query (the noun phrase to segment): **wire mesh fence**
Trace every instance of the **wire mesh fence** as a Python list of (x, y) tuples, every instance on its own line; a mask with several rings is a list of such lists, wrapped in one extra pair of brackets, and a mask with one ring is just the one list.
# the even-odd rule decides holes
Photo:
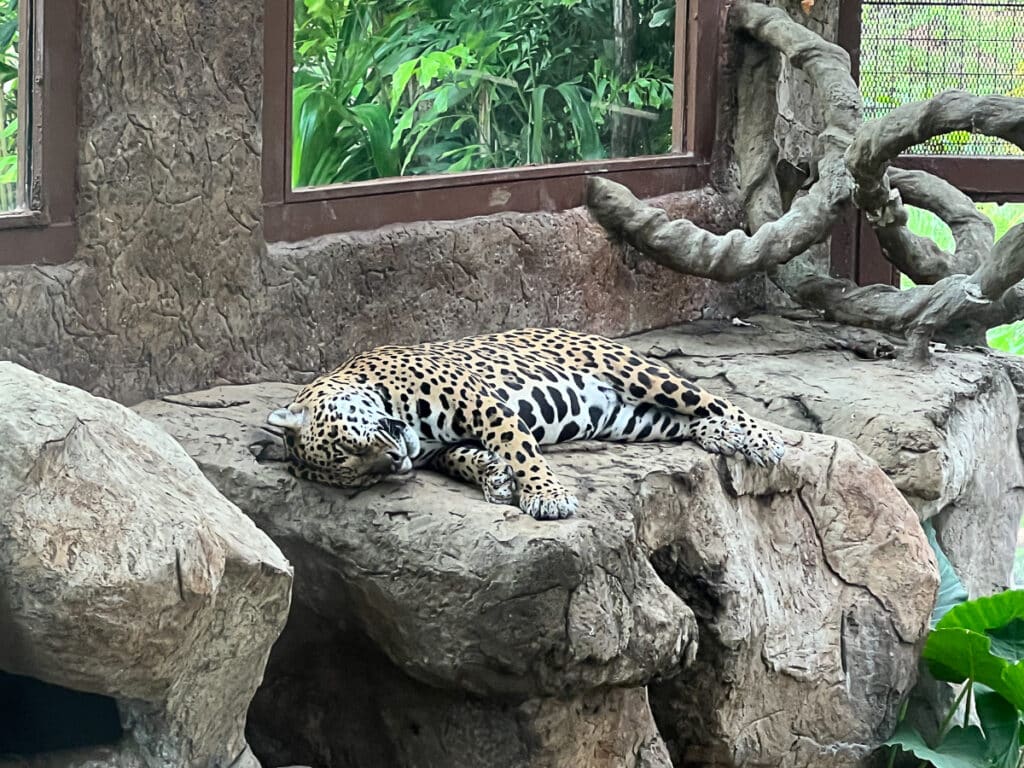
[[(861, 84), (865, 119), (877, 118), (906, 102), (926, 99), (948, 88), (959, 88), (981, 95), (997, 94), (1024, 97), (1024, 0), (975, 0), (971, 2), (940, 2), (933, 0), (864, 0), (862, 4), (861, 47)], [(910, 150), (913, 154), (992, 156), (1021, 155), (1021, 150), (1002, 140), (963, 132), (937, 137)]]

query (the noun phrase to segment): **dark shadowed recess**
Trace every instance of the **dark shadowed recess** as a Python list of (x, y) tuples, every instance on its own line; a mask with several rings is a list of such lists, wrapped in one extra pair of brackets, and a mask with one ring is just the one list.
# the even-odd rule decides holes
[(105, 696), (77, 691), (46, 683), (34, 678), (0, 671), (0, 758), (7, 756), (30, 756), (63, 750), (117, 743), (123, 733), (115, 700)]

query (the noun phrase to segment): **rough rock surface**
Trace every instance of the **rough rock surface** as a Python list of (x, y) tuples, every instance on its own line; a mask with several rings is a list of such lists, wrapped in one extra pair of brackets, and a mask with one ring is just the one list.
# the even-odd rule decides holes
[[(258, 767), (244, 739), (245, 710), (261, 679), (270, 647), (285, 623), (290, 596), (292, 569), (273, 542), (207, 481), (179, 445), (163, 431), (122, 406), (47, 379), (11, 363), (0, 363), (0, 576), (0, 670), (114, 698), (125, 733), (120, 744), (61, 758), (60, 766), (105, 765), (181, 768), (215, 766)], [(30, 765), (52, 765), (44, 754)]]
[(984, 350), (938, 350), (927, 369), (892, 359), (868, 359), (891, 345), (881, 335), (796, 316), (790, 319), (764, 315), (750, 318), (751, 327), (737, 327), (715, 322), (688, 324), (668, 331), (640, 334), (625, 341), (637, 350), (660, 359), (688, 377), (724, 393), (745, 408), (790, 428), (848, 438), (879, 464), (924, 520), (933, 519), (942, 545), (972, 596), (989, 594), (1009, 587), (1024, 484), (1024, 468), (1018, 436), (1021, 411), (1013, 381), (1024, 382), (1024, 368), (1017, 359)]
[(684, 446), (581, 444), (549, 451), (554, 468), (581, 500), (583, 513), (568, 522), (536, 522), (512, 508), (485, 504), (475, 490), (428, 472), (354, 493), (293, 480), (273, 459), (281, 455), (275, 438), (260, 426), (268, 410), (290, 400), (294, 386), (269, 384), (224, 388), (141, 404), (137, 410), (173, 432), (217, 487), (269, 533), (296, 565), (296, 610), (268, 669), (267, 686), (254, 703), (251, 738), (260, 755), (318, 765), (486, 766), (496, 744), (509, 766), (668, 766), (666, 748), (653, 726), (644, 685), (677, 672), (697, 648), (690, 603), (705, 622), (695, 668), (703, 672), (656, 686), (655, 717), (677, 755), (744, 758), (765, 765), (852, 765), (892, 729), (898, 703), (915, 679), (916, 644), (922, 637), (936, 589), (935, 565), (914, 513), (878, 467), (846, 440), (792, 433), (787, 461), (771, 473)]

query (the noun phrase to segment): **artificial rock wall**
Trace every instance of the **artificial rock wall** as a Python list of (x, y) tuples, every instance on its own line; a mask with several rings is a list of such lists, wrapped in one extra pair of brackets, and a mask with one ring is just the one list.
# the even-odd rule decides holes
[[(0, 267), (0, 359), (7, 358), (58, 379), (129, 403), (160, 393), (189, 390), (210, 384), (300, 378), (332, 364), (358, 346), (384, 342), (406, 342), (530, 324), (561, 325), (615, 335), (709, 315), (727, 315), (760, 303), (759, 281), (744, 288), (726, 287), (670, 273), (648, 263), (635, 264), (621, 247), (611, 245), (581, 209), (554, 214), (508, 215), (397, 227), (267, 248), (263, 238), (260, 182), (263, 3), (258, 0), (169, 0), (83, 0), (81, 6), (81, 85), (78, 186), (79, 245), (72, 259), (61, 266)], [(663, 201), (675, 215), (688, 215), (704, 225), (729, 228), (740, 217), (700, 190)]]

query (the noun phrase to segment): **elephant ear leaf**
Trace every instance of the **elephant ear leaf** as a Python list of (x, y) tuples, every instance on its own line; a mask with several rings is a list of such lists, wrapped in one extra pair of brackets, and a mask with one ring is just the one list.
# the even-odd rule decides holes
[(1018, 662), (1024, 659), (1024, 619), (1016, 618), (1004, 626), (987, 631), (991, 641), (991, 650), (995, 655), (1012, 662)]
[(1017, 710), (1001, 696), (993, 692), (977, 692), (975, 696), (975, 710), (984, 732), (988, 748), (987, 756), (993, 768), (1017, 768), (1021, 750), (1022, 730), (1021, 718)]
[(975, 599), (951, 608), (938, 622), (926, 641), (923, 654), (933, 675), (940, 680), (958, 683), (968, 680), (987, 686), (1020, 710), (1024, 710), (1024, 590), (1011, 590), (991, 596)]
[(921, 735), (906, 723), (903, 723), (886, 745), (895, 746), (938, 768), (989, 768), (990, 764), (984, 737), (977, 727), (971, 726), (967, 728), (957, 727), (951, 728), (941, 743), (933, 748), (928, 745)]

